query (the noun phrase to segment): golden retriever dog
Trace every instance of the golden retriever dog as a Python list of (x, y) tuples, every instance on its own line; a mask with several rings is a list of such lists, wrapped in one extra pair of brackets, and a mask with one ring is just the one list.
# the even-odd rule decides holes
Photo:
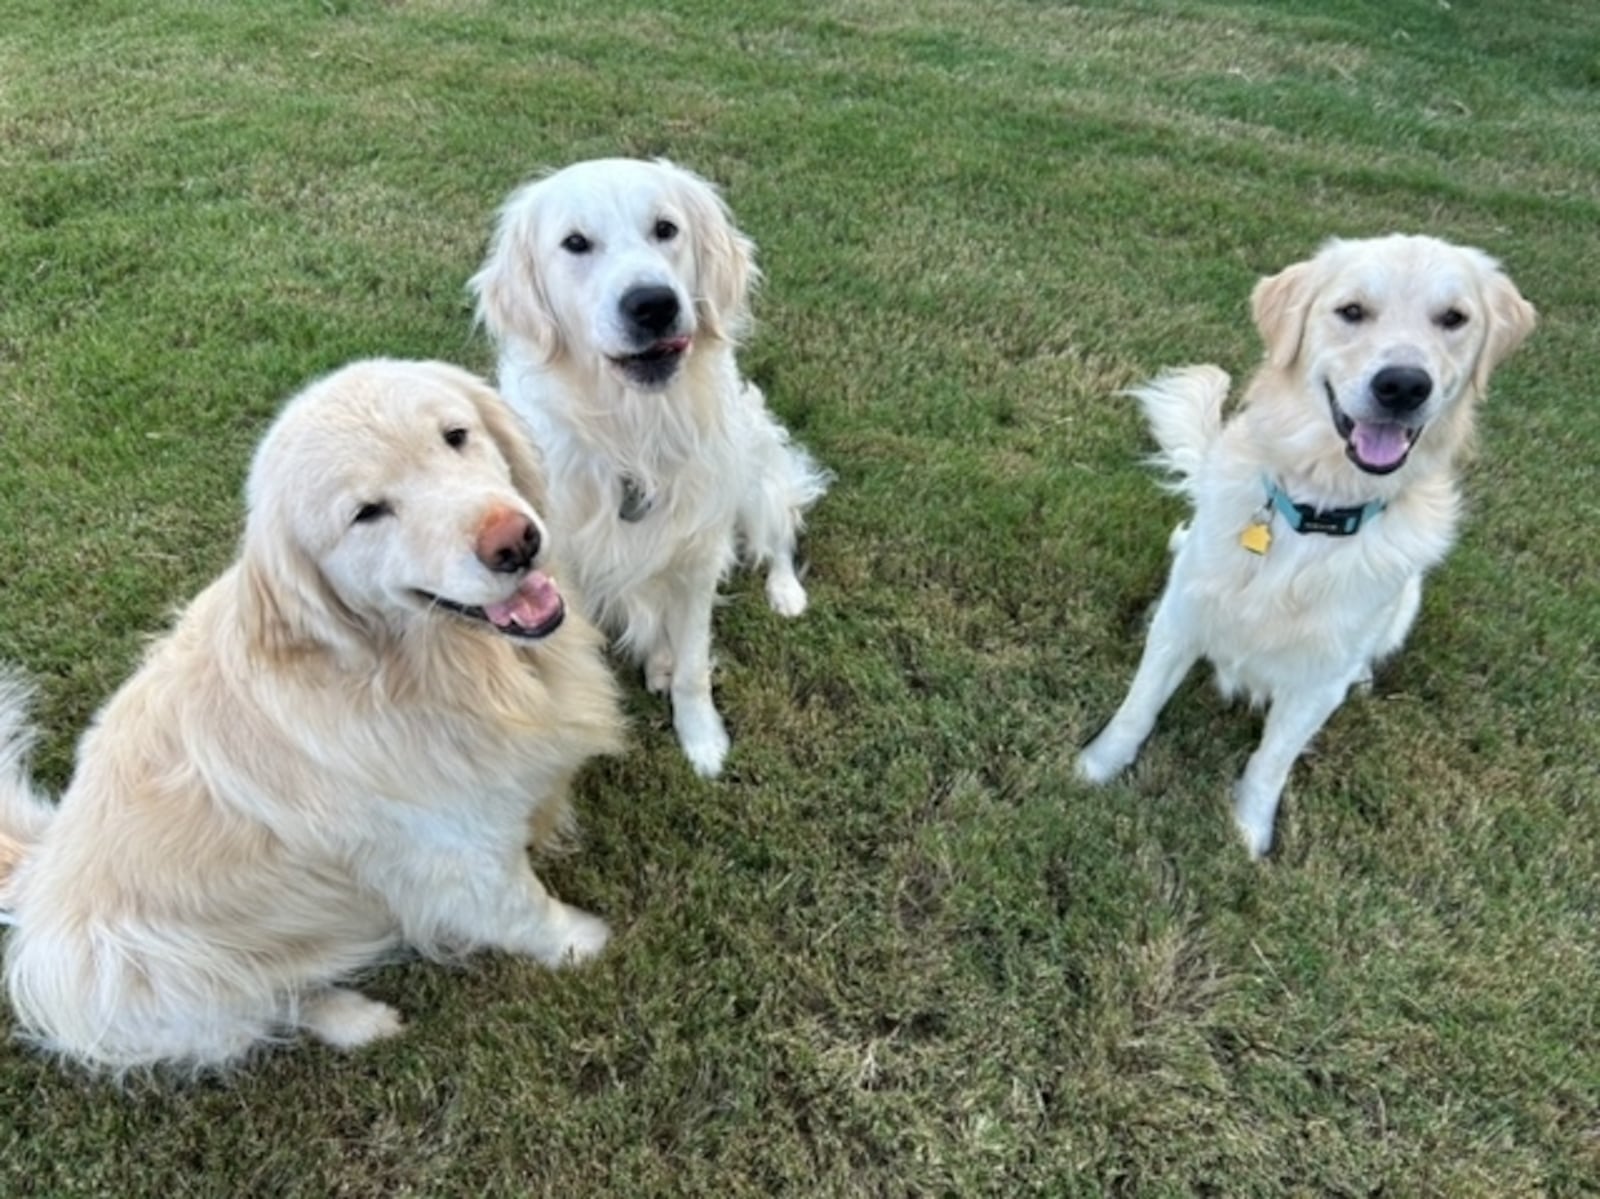
[(526, 858), (530, 834), (562, 814), (568, 781), (589, 756), (620, 748), (621, 713), (599, 633), (567, 607), (549, 566), (540, 468), (508, 409), (481, 380), (446, 364), (375, 361), (354, 364), (315, 383), (288, 404), (258, 449), (249, 478), (249, 513), (238, 560), (192, 602), (84, 733), (71, 783), (55, 808), (36, 792), (24, 768), (26, 695), (12, 679), (0, 699), (0, 828), (11, 869), (0, 888), (13, 927), (5, 955), (5, 979), (23, 1030), (42, 1045), (90, 1066), (118, 1070), (161, 1063), (196, 1069), (229, 1063), (260, 1042), (304, 1029), (333, 1046), (350, 1048), (400, 1031), (396, 1010), (339, 983), (404, 945), (435, 954), (492, 946), (554, 967), (595, 955), (609, 938), (605, 923), (548, 895)]
[(1193, 505), (1193, 519), (1173, 534), (1174, 561), (1127, 698), (1077, 760), (1081, 778), (1103, 784), (1131, 763), (1169, 698), (1198, 658), (1213, 662), (1222, 691), (1268, 706), (1262, 740), (1234, 789), (1234, 818), (1252, 858), (1269, 850), (1278, 802), (1293, 763), (1354, 684), (1367, 681), (1374, 664), (1400, 648), (1418, 611), (1423, 573), (1443, 559), (1453, 541), (1459, 506), (1456, 472), (1492, 371), (1533, 329), (1536, 312), (1486, 254), (1424, 236), (1329, 241), (1316, 256), (1259, 282), (1252, 296), (1253, 315), (1267, 350), (1236, 414), (1222, 420), (1229, 377), (1213, 365), (1174, 370), (1135, 390), (1161, 449), (1157, 457)]
[(759, 389), (739, 374), (734, 349), (749, 320), (749, 292), (756, 277), (752, 243), (735, 228), (725, 203), (706, 180), (666, 162), (608, 159), (579, 163), (525, 185), (504, 204), (483, 267), (472, 279), (480, 319), (499, 344), (498, 387), (532, 433), (547, 462), (550, 519), (564, 539), (576, 583), (593, 616), (644, 669), (648, 688), (670, 695), (676, 737), (694, 769), (707, 778), (719, 774), (730, 742), (712, 697), (711, 617), (720, 581), (740, 557), (767, 568), (766, 593), (772, 609), (788, 617), (802, 613), (808, 600), (794, 563), (804, 512), (825, 492), (829, 478), (773, 418)]

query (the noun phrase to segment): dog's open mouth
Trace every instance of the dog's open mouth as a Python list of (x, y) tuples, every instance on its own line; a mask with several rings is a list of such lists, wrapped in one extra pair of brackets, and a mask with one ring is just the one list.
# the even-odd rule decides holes
[(527, 575), (509, 600), (480, 606), (463, 604), (419, 589), (418, 594), (431, 606), (438, 607), (467, 619), (489, 624), (503, 634), (525, 640), (538, 640), (547, 637), (561, 625), (566, 615), (565, 603), (555, 583), (540, 571), (533, 571)]
[(682, 359), (692, 346), (692, 336), (681, 335), (662, 339), (638, 354), (616, 357), (609, 360), (632, 381), (645, 386), (660, 385), (672, 377)]
[(1338, 403), (1330, 383), (1324, 382), (1336, 433), (1344, 440), (1346, 456), (1360, 469), (1368, 473), (1379, 475), (1391, 473), (1403, 466), (1422, 429), (1423, 425), (1409, 426), (1395, 422), (1357, 421), (1347, 415)]

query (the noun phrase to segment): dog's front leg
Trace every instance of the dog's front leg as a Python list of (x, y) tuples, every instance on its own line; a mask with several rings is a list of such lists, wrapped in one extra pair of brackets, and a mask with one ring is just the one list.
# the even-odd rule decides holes
[(562, 902), (549, 894), (530, 866), (520, 844), (515, 849), (486, 856), (476, 853), (447, 853), (401, 863), (387, 862), (379, 883), (400, 920), (406, 940), (425, 946), (464, 940), (474, 947), (492, 947), (532, 957), (551, 968), (581, 962), (601, 952), (610, 936), (604, 920)]
[(1271, 848), (1275, 816), (1291, 767), (1310, 741), (1343, 700), (1348, 688), (1344, 682), (1283, 693), (1273, 699), (1266, 719), (1262, 740), (1234, 788), (1234, 819), (1252, 859), (1258, 859)]
[(550, 895), (533, 871), (525, 864), (510, 880), (502, 912), (503, 922), (500, 944), (511, 951), (525, 953), (552, 968), (584, 961), (599, 954), (609, 941), (610, 931), (603, 919), (563, 902)]
[(720, 771), (730, 743), (724, 724), (714, 705), (711, 684), (711, 639), (712, 609), (716, 597), (714, 579), (686, 588), (678, 595), (666, 622), (666, 634), (674, 652), (670, 689), (674, 726), (680, 745), (696, 772), (704, 777), (715, 777)]
[(1126, 697), (1110, 721), (1077, 758), (1077, 774), (1093, 784), (1105, 783), (1131, 764), (1155, 725), (1158, 715), (1199, 656), (1191, 639), (1182, 634), (1185, 622), (1178, 610), (1179, 602), (1169, 590), (1162, 598), (1154, 615), (1139, 666)]
[(1373, 654), (1373, 662), (1380, 662), (1396, 652), (1405, 641), (1417, 617), (1421, 602), (1422, 575), (1412, 575), (1406, 581), (1389, 612), (1387, 627)]

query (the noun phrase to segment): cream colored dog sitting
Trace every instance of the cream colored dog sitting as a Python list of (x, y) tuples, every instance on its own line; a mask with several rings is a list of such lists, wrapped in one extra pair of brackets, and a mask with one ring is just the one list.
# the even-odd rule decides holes
[(15, 924), (5, 955), (5, 979), (23, 1029), (42, 1044), (87, 1064), (119, 1069), (162, 1062), (197, 1068), (230, 1062), (263, 1040), (305, 1029), (335, 1046), (352, 1047), (400, 1030), (396, 1011), (340, 983), (403, 944), (429, 952), (492, 946), (555, 966), (593, 956), (608, 940), (604, 923), (549, 896), (526, 859), (530, 830), (560, 818), (570, 777), (592, 755), (619, 747), (620, 711), (598, 633), (563, 601), (541, 516), (541, 471), (500, 398), (470, 374), (441, 364), (377, 361), (350, 366), (314, 384), (287, 406), (260, 447), (249, 479), (249, 516), (238, 561), (198, 596), (94, 720), (58, 809), (36, 794), (23, 768), (25, 692), (13, 681), (0, 689), (0, 841), (11, 869), (0, 895)]
[(1212, 365), (1173, 371), (1136, 390), (1161, 449), (1159, 457), (1194, 506), (1193, 520), (1173, 536), (1175, 556), (1134, 681), (1121, 707), (1078, 759), (1080, 776), (1104, 783), (1132, 762), (1163, 706), (1198, 658), (1213, 661), (1222, 690), (1268, 705), (1264, 735), (1234, 791), (1234, 817), (1252, 857), (1269, 849), (1278, 802), (1293, 762), (1354, 685), (1402, 644), (1418, 612), (1423, 573), (1443, 559), (1454, 538), (1459, 502), (1456, 474), (1492, 369), (1532, 331), (1536, 312), (1486, 254), (1425, 236), (1329, 242), (1317, 256), (1260, 282), (1253, 295), (1254, 318), (1267, 347), (1266, 360), (1245, 391), (1240, 412), (1223, 422), (1228, 376)]
[(550, 520), (568, 542), (568, 561), (592, 615), (644, 669), (649, 689), (670, 695), (678, 742), (697, 773), (714, 777), (721, 769), (730, 741), (712, 695), (712, 615), (720, 581), (740, 558), (767, 568), (766, 595), (776, 613), (796, 617), (808, 604), (794, 561), (804, 513), (825, 491), (829, 478), (775, 419), (758, 388), (740, 375), (734, 352), (748, 322), (754, 251), (713, 188), (696, 175), (665, 162), (607, 159), (576, 164), (520, 188), (504, 205), (485, 263), (472, 281), (481, 317), (499, 345), (498, 386), (531, 431), (548, 467)]

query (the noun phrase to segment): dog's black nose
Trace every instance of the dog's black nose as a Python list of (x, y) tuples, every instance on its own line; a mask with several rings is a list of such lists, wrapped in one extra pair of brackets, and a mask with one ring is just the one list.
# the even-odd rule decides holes
[(668, 286), (641, 286), (629, 290), (621, 297), (620, 307), (624, 315), (635, 327), (658, 337), (666, 333), (672, 327), (680, 312), (680, 306), (676, 293)]
[(1432, 381), (1430, 376), (1423, 368), (1399, 366), (1383, 368), (1372, 379), (1371, 390), (1374, 398), (1384, 409), (1397, 413), (1408, 413), (1420, 407), (1431, 395)]

